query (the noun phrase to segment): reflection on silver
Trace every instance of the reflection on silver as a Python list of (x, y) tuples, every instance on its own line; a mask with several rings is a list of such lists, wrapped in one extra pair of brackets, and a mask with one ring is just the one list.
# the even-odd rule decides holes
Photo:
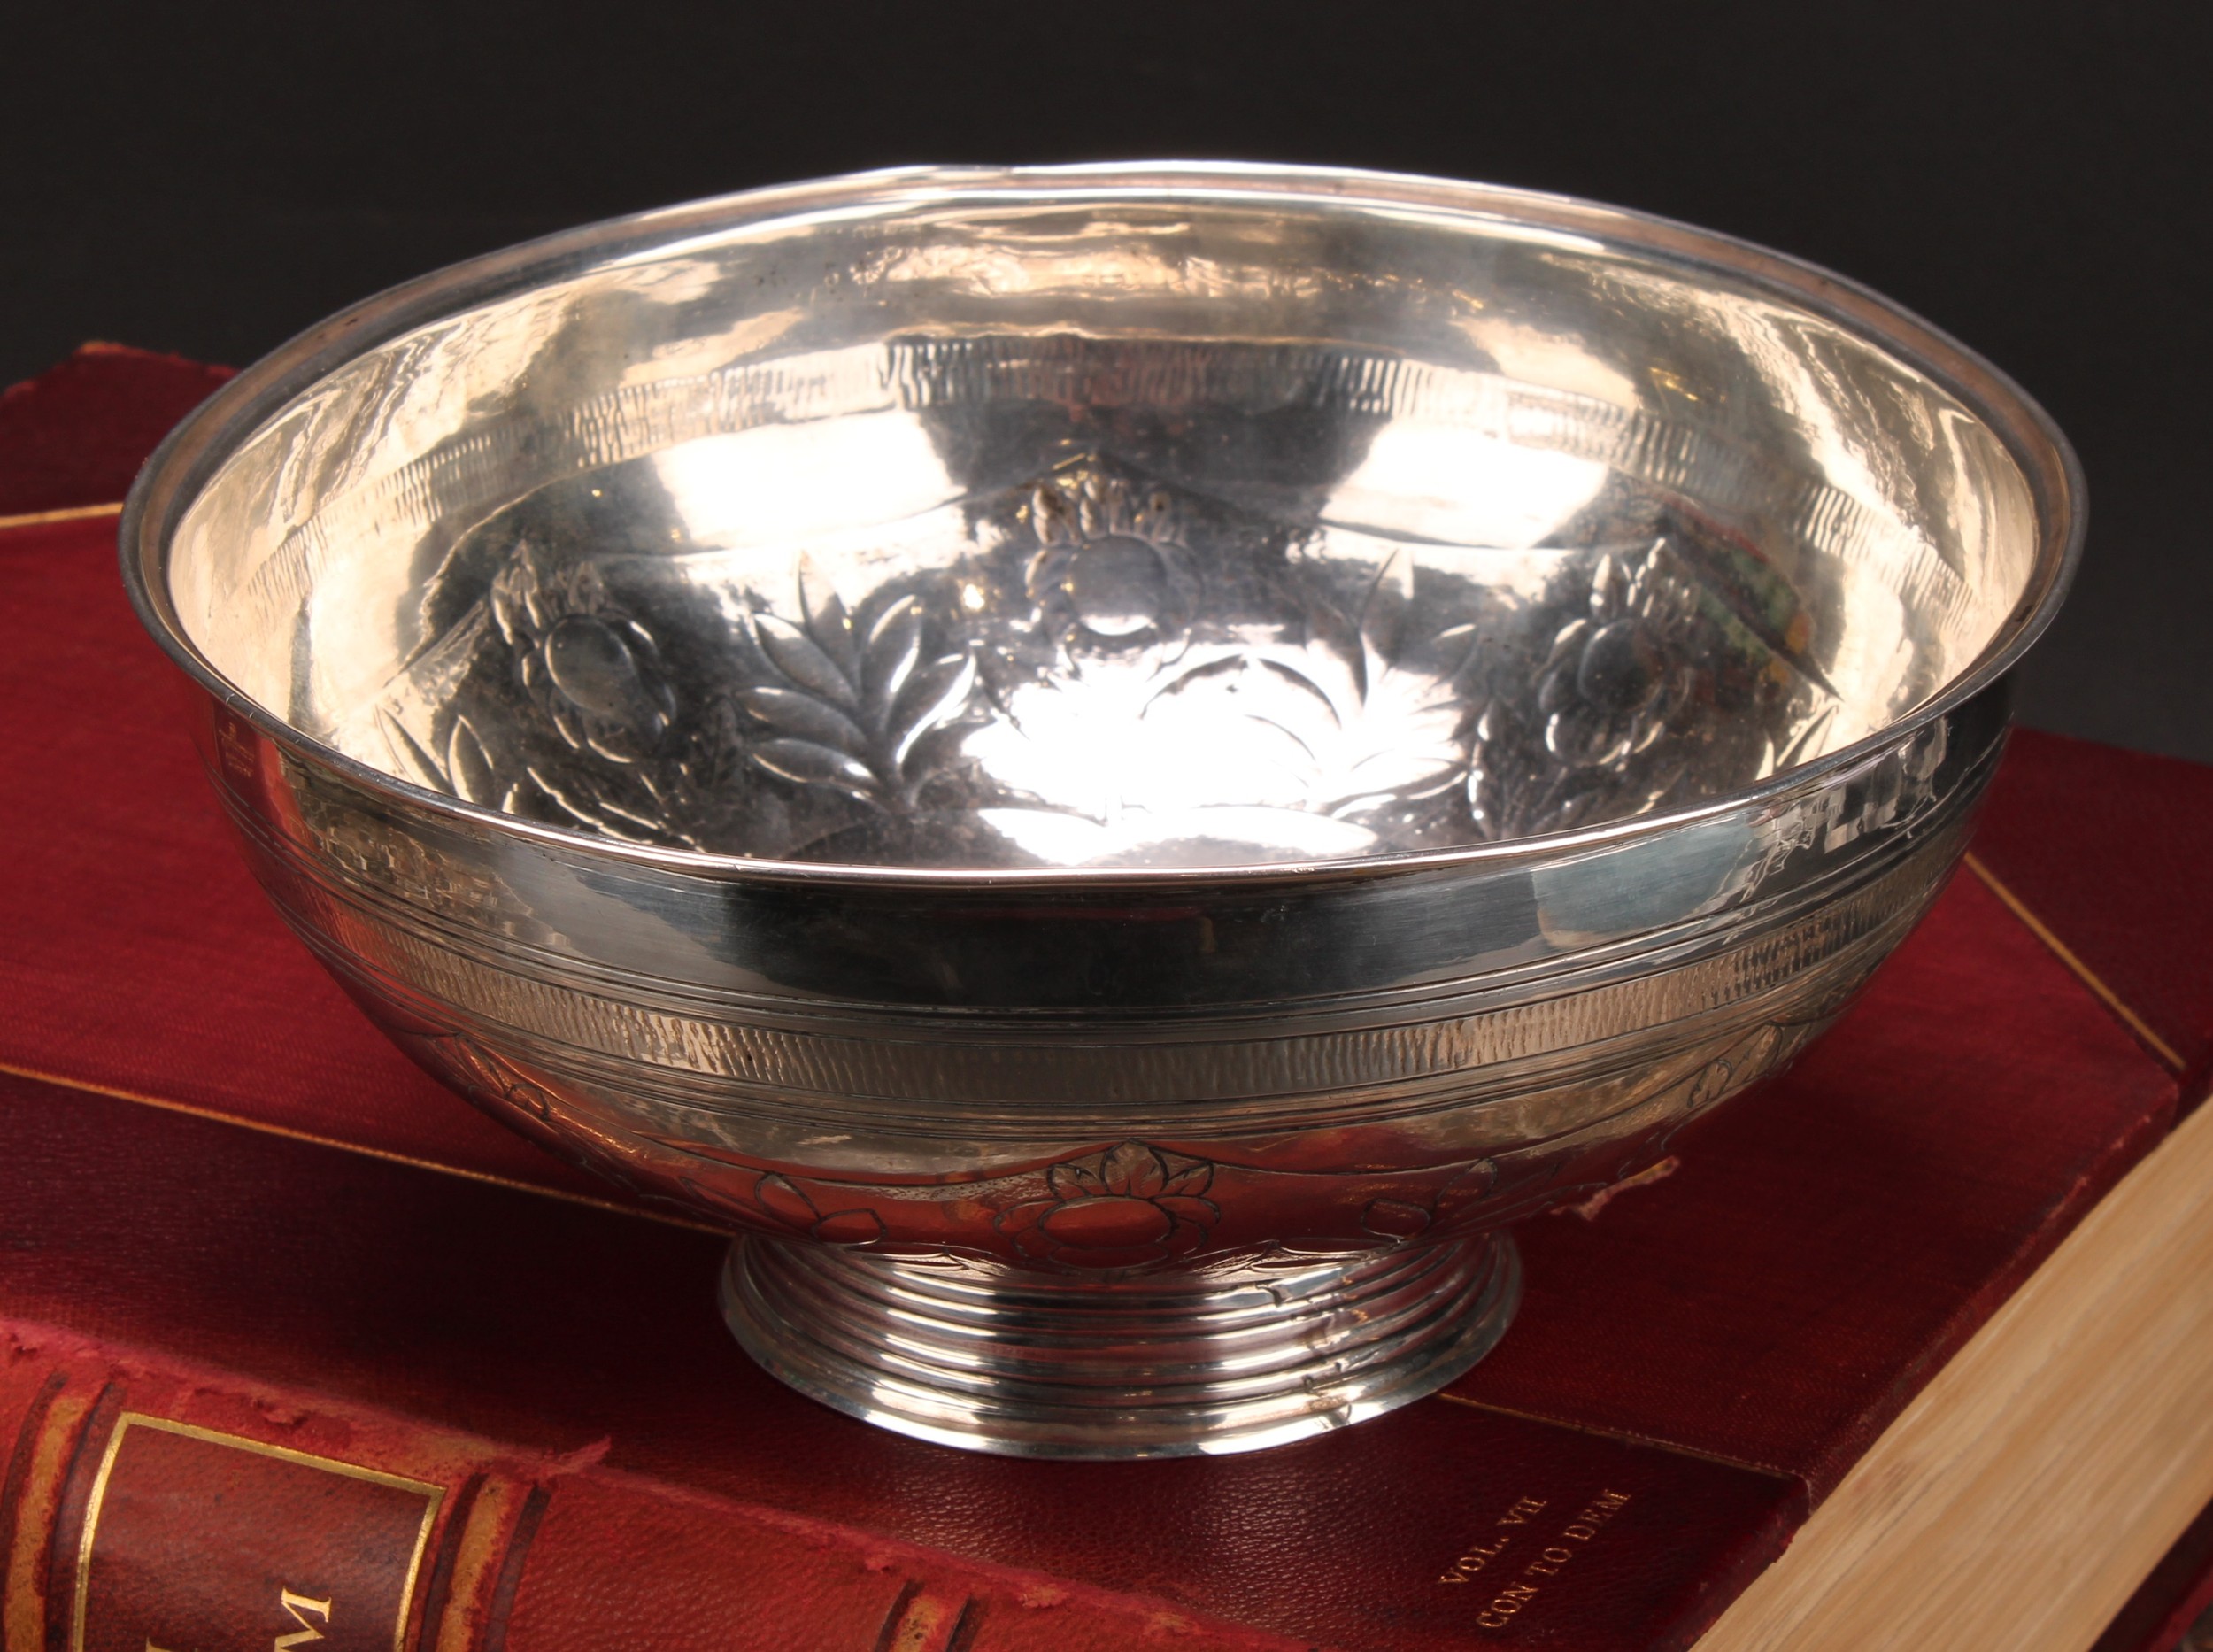
[(1754, 248), (1586, 204), (1424, 181), (1263, 167), (882, 174), (738, 197), (575, 232), (376, 298), (245, 374), (167, 446), (133, 496), (125, 565), (148, 622), (204, 687), (209, 763), (278, 905), (398, 1041), (477, 1102), (563, 1154), (737, 1231), (724, 1308), (744, 1345), (790, 1382), (890, 1427), (995, 1450), (1104, 1456), (1238, 1449), (1351, 1422), (1449, 1381), (1504, 1330), (1517, 1277), (1500, 1224), (1650, 1164), (1682, 1122), (1784, 1061), (1838, 1011), (1940, 885), (2004, 732), (2003, 672), (2057, 605), (2076, 533), (2079, 486), (2056, 433), (1990, 368), (1873, 297)]
[[(965, 866), (1207, 865), (1323, 859), (1496, 841), (1692, 802), (1863, 731), (1806, 652), (1811, 629), (1797, 594), (1762, 563), (1646, 493), (1616, 489), (1606, 513), (1565, 508), (1542, 547), (1436, 546), (1318, 523), (1304, 530), (1081, 455), (1023, 484), (884, 526), (852, 549), (703, 547), (687, 520), (638, 549), (610, 550), (591, 505), (634, 487), (623, 466), (540, 490), (463, 537), (420, 600), (448, 617), (370, 704), (336, 717), (333, 739), (356, 758), (432, 789), (531, 819), (640, 843), (783, 860)], [(701, 467), (660, 459), (653, 479), (682, 475), (698, 498)]]

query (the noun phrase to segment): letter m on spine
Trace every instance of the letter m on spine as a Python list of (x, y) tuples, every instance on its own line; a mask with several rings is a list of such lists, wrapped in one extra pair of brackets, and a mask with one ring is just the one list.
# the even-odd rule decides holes
[(294, 1632), (274, 1637), (274, 1652), (289, 1652), (323, 1639), (322, 1630), (310, 1625), (306, 1614), (314, 1614), (327, 1625), (329, 1622), (331, 1600), (314, 1600), (287, 1589), (281, 1590), (280, 1604), (299, 1627)]

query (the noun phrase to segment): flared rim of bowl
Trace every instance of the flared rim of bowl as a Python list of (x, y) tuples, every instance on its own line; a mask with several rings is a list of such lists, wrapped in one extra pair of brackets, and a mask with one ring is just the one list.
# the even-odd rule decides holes
[[(239, 373), (171, 432), (143, 467), (127, 497), (118, 531), (124, 583), (138, 618), (171, 659), (212, 696), (278, 745), (404, 807), (562, 850), (705, 876), (975, 888), (1020, 884), (1072, 889), (1347, 878), (1555, 855), (1619, 844), (1742, 810), (1762, 811), (1847, 775), (1996, 683), (2016, 664), (2056, 615), (2079, 563), (2086, 527), (2086, 482), (2078, 456), (2050, 415), (2002, 370), (1937, 327), (1866, 286), (1795, 256), (1654, 214), (1554, 193), (1411, 174), (1313, 166), (1174, 160), (1026, 166), (910, 166), (858, 173), (729, 194), (597, 221), (451, 265), (377, 293), (315, 324)], [(241, 691), (186, 637), (168, 593), (167, 557), (175, 530), (218, 467), (276, 412), (344, 362), (440, 318), (603, 264), (819, 214), (976, 200), (1161, 200), (1196, 197), (1409, 210), (1592, 240), (1726, 274), (1853, 330), (1937, 382), (1985, 421), (2019, 466), (2036, 505), (2037, 559), (2021, 598), (1972, 665), (1908, 714), (1857, 741), (1747, 785), (1685, 807), (1579, 829), (1438, 850), (1214, 866), (975, 868), (780, 861), (635, 844), (520, 818), (423, 787), (360, 761), (301, 731)]]

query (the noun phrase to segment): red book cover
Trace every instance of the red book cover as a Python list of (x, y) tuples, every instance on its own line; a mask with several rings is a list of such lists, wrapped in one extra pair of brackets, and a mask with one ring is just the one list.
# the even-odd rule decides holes
[(1970, 867), (2096, 990), (2158, 1060), (2182, 1073), (2186, 1103), (2201, 1100), (2213, 1077), (2213, 984), (2206, 957), (2213, 935), (2213, 873), (2207, 868), (2213, 845), (2213, 768), (2030, 730), (2017, 730), (1979, 823)]
[(604, 1468), (593, 1447), (559, 1458), (526, 1453), (372, 1410), (298, 1398), (19, 1321), (0, 1331), (0, 1436), (15, 1441), (0, 1500), (0, 1554), (6, 1557), (5, 1645), (102, 1652), (264, 1646), (366, 1652), (414, 1646), (536, 1652), (680, 1645), (781, 1652), (880, 1646), (937, 1652), (1075, 1652), (1171, 1645), (1184, 1652), (1297, 1652), (1307, 1643), (1201, 1620), (1162, 1603), (989, 1565), (969, 1564), (864, 1532), (659, 1484)]
[[(460, 1492), (482, 1463), (458, 1448), (441, 1459), (421, 1441), (457, 1435), (496, 1442), (503, 1460), (580, 1463), (675, 1499), (655, 1519), (681, 1530), (686, 1498), (704, 1495), (937, 1554), (907, 1568), (941, 1594), (959, 1589), (979, 1563), (1046, 1574), (1091, 1601), (1120, 1593), (1192, 1617), (1339, 1648), (1427, 1648), (1473, 1645), (1499, 1593), (1490, 1566), (1569, 1551), (1552, 1584), (1563, 1607), (1515, 1638), (1532, 1645), (1661, 1646), (1705, 1617), (1704, 1597), (1771, 1556), (1796, 1517), (1797, 1492), (1785, 1478), (1485, 1409), (1426, 1401), (1355, 1430), (1276, 1452), (1154, 1463), (1037, 1463), (958, 1453), (881, 1432), (813, 1404), (752, 1366), (708, 1308), (721, 1245), (714, 1236), (12, 1079), (0, 1100), (0, 1291), (19, 1337), (31, 1325), (98, 1339), (120, 1377), (71, 1378), (63, 1393), (108, 1408), (45, 1453), (81, 1463), (36, 1533), (55, 1556), (45, 1621), (67, 1606), (66, 1558), (82, 1546), (87, 1475), (122, 1411), (218, 1429)], [(591, 1555), (629, 1527), (573, 1478), (547, 1481), (547, 1527), (531, 1545), (516, 1617), (587, 1641), (623, 1625)], [(817, 1595), (764, 1586), (754, 1577), (751, 1610), (797, 1645), (869, 1645), (829, 1633)], [(178, 1404), (160, 1383), (203, 1368), (244, 1374), (262, 1420)], [(359, 1415), (420, 1420), (388, 1448)], [(677, 1544), (692, 1568), (713, 1571), (711, 1536)], [(143, 1387), (130, 1349), (160, 1351)], [(0, 1370), (43, 1369), (20, 1354)]]
[(1343, 1433), (1252, 1456), (1140, 1464), (1028, 1463), (951, 1452), (874, 1432), (787, 1393), (745, 1362), (711, 1309), (718, 1239), (620, 1210), (622, 1196), (538, 1154), (426, 1079), (365, 1023), (273, 916), (229, 844), (177, 720), (168, 668), (131, 620), (112, 567), (112, 522), (88, 518), (0, 529), (12, 602), (0, 620), (0, 680), (17, 714), (0, 730), (0, 759), (25, 782), (0, 797), (12, 893), (0, 911), (0, 1067), (22, 1077), (0, 1112), (0, 1312), (316, 1395), (316, 1408), (373, 1407), (553, 1459), (590, 1448), (605, 1471), (922, 1547), (956, 1566), (1011, 1565), (1268, 1633), (1348, 1648), (1687, 1646), (1764, 1565), (1886, 1425), (2101, 1195), (2168, 1131), (2213, 1042), (2213, 986), (2201, 967), (2213, 896), (2172, 880), (2213, 849), (2201, 769), (2020, 736), (1978, 838), (1978, 859), (1839, 1026), (1785, 1076), (1687, 1132), (1665, 1180), (1522, 1226), (1528, 1295), (1510, 1336), (1447, 1394)]
[(0, 390), (0, 519), (90, 511), (120, 503), (142, 461), (173, 425), (232, 374), (230, 369), (112, 344), (89, 344), (37, 379)]

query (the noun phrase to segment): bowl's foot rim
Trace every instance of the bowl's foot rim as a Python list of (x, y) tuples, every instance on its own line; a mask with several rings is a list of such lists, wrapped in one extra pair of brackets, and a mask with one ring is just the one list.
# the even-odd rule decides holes
[(1114, 1284), (1032, 1272), (904, 1260), (821, 1246), (741, 1238), (731, 1247), (720, 1289), (724, 1318), (746, 1352), (783, 1382), (837, 1409), (897, 1432), (961, 1448), (1022, 1457), (1120, 1459), (1216, 1455), (1273, 1447), (1361, 1422), (1437, 1392), (1494, 1347), (1519, 1305), (1522, 1271), (1513, 1238), (1500, 1231), (1222, 1282), (1194, 1270), (1151, 1274)]

